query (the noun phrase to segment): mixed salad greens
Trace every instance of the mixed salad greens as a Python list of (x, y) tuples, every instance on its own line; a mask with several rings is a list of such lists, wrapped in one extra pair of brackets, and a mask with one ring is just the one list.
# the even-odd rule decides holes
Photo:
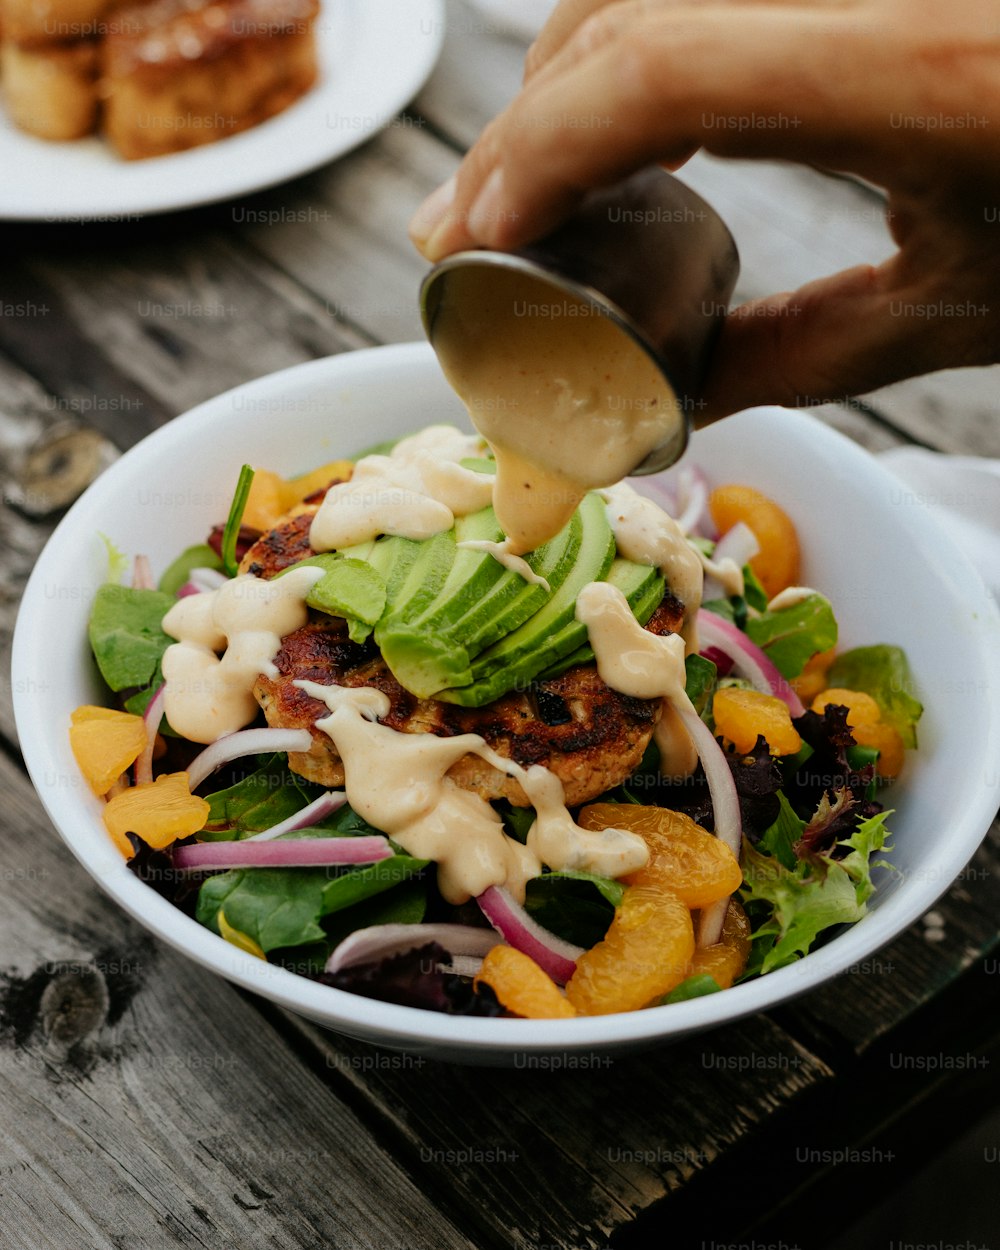
[[(236, 573), (238, 561), (265, 529), (267, 512), (247, 513), (254, 474), (245, 469), (228, 519), (203, 542), (182, 552), (156, 582), (140, 556), (130, 585), (124, 585), (129, 561), (108, 542), (109, 576), (95, 596), (88, 633), (93, 655), (121, 721), (108, 709), (78, 709), (71, 732), (77, 759), (110, 813), (124, 794), (137, 801), (179, 771), (186, 776), (181, 794), (152, 800), (156, 818), (147, 823), (133, 815), (107, 824), (135, 874), (220, 937), (269, 962), (356, 993), (435, 1010), (466, 1014), (534, 1014), (481, 973), (482, 958), (500, 941), (532, 956), (549, 977), (607, 939), (631, 885), (580, 871), (546, 871), (528, 882), (523, 906), (447, 905), (437, 888), (434, 862), (414, 857), (366, 823), (348, 804), (290, 770), (286, 752), (262, 746), (231, 758), (180, 739), (163, 718), (163, 655), (174, 640), (161, 628), (165, 614), (181, 597), (214, 589)], [(780, 968), (806, 955), (822, 937), (862, 917), (890, 848), (880, 786), (899, 773), (903, 749), (915, 747), (919, 705), (904, 653), (885, 643), (836, 653), (837, 623), (829, 599), (810, 588), (777, 599), (757, 575), (768, 555), (744, 521), (716, 537), (703, 482), (694, 474), (682, 480), (671, 503), (706, 556), (735, 555), (743, 566), (743, 594), (730, 596), (710, 580), (699, 618), (701, 653), (687, 656), (687, 694), (717, 744), (738, 796), (743, 838), (739, 900), (747, 921), (749, 952), (731, 974), (713, 976), (692, 967), (667, 994), (656, 994), (649, 1003), (681, 1001)], [(702, 762), (688, 777), (665, 776), (652, 741), (637, 769), (593, 803), (682, 814), (709, 832), (714, 828), (712, 786)], [(281, 846), (316, 839), (343, 852), (322, 864), (295, 866)], [(525, 842), (535, 813), (500, 799), (493, 803), (510, 837)], [(253, 844), (252, 862), (227, 868), (208, 853), (219, 843)], [(317, 484), (315, 473), (280, 488), (271, 515)], [(356, 839), (378, 840), (378, 858), (350, 862)], [(399, 926), (421, 926), (410, 942)]]

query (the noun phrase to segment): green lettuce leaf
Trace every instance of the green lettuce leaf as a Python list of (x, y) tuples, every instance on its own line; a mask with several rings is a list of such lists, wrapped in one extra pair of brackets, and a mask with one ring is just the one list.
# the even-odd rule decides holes
[(755, 617), (748, 617), (745, 630), (751, 641), (763, 649), (785, 678), (799, 676), (812, 655), (836, 645), (838, 635), (837, 625), (829, 600), (818, 594), (811, 594), (797, 604), (775, 611), (766, 611)]
[(765, 853), (744, 841), (744, 884), (740, 894), (755, 921), (762, 913), (766, 918), (754, 927), (751, 955), (746, 976), (766, 973), (791, 963), (806, 954), (820, 933), (833, 926), (854, 923), (865, 914), (866, 905), (875, 888), (871, 879), (872, 857), (876, 852), (892, 850), (885, 842), (888, 832), (883, 825), (890, 812), (883, 812), (859, 824), (852, 835), (838, 844), (849, 849), (846, 857), (836, 860), (821, 854), (799, 862), (793, 870), (785, 866), (776, 855)]
[(156, 590), (136, 589), (108, 582), (98, 589), (90, 614), (88, 636), (99, 670), (110, 688), (115, 692), (132, 687), (144, 687), (150, 683), (168, 646), (175, 641), (163, 632), (161, 625), (163, 617), (175, 601), (173, 597)]
[(563, 870), (544, 874), (527, 882), (525, 906), (529, 914), (546, 929), (567, 941), (589, 949), (604, 937), (624, 894), (625, 887), (617, 881), (583, 872)]
[(916, 725), (923, 711), (922, 704), (913, 697), (914, 682), (905, 652), (897, 646), (881, 644), (852, 649), (837, 657), (828, 672), (827, 686), (866, 692), (879, 704), (883, 719), (898, 731), (906, 747), (913, 748), (917, 747)]
[(660, 1001), (665, 1004), (670, 1004), (685, 1001), (720, 991), (721, 987), (714, 977), (707, 974), (699, 974), (686, 978)]
[(183, 551), (169, 566), (160, 578), (158, 589), (167, 594), (174, 595), (188, 580), (192, 571), (197, 568), (222, 570), (223, 566), (222, 560), (208, 544), (198, 544)]
[(128, 570), (129, 562), (128, 556), (116, 546), (107, 535), (100, 532), (99, 536), (105, 547), (108, 559), (108, 570), (106, 581), (113, 584), (121, 584)]
[(767, 594), (759, 580), (749, 564), (743, 566), (744, 588), (744, 596), (749, 607), (763, 613), (767, 608), (768, 598)]
[(685, 660), (686, 676), (686, 693), (697, 712), (701, 715), (715, 687), (717, 676), (717, 666), (711, 661), (697, 654), (687, 655)]
[(778, 859), (785, 868), (794, 869), (798, 861), (794, 846), (801, 836), (806, 824), (795, 813), (783, 792), (779, 790), (777, 796), (779, 803), (779, 814), (760, 838), (759, 848)]

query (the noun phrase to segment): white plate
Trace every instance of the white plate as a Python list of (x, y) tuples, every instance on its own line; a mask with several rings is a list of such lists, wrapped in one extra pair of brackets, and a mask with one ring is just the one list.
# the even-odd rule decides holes
[[(145, 552), (157, 571), (226, 515), (242, 460), (290, 475), (436, 420), (466, 422), (427, 345), (408, 344), (339, 355), (264, 377), (217, 397), (152, 434), (108, 469), (70, 510), (39, 557), (25, 594), (14, 635), (13, 668), (17, 726), (25, 761), (44, 805), (66, 843), (106, 891), (152, 932), (207, 968), (342, 1033), (468, 1062), (511, 1062), (527, 1053), (591, 1052), (650, 1044), (770, 1008), (858, 964), (916, 920), (953, 881), (982, 839), (997, 808), (1000, 757), (1000, 615), (970, 563), (921, 508), (911, 506), (901, 482), (861, 448), (806, 414), (775, 408), (752, 409), (694, 435), (691, 454), (714, 482), (747, 481), (783, 503), (799, 527), (804, 554), (803, 580), (830, 593), (845, 646), (892, 641), (906, 648), (925, 707), (918, 752), (908, 754), (903, 780), (882, 795), (896, 813), (891, 821), (899, 876), (883, 873), (868, 916), (798, 963), (722, 993), (636, 1013), (555, 1021), (458, 1018), (365, 999), (315, 983), (239, 951), (173, 907), (132, 874), (104, 831), (99, 806), (79, 775), (66, 733), (72, 708), (104, 698), (85, 640), (90, 603), (107, 570), (101, 532), (128, 553)], [(900, 967), (896, 976), (916, 979), (921, 969)]]
[(321, 77), (315, 88), (281, 114), (252, 129), (210, 145), (143, 161), (123, 161), (104, 140), (94, 137), (67, 143), (49, 143), (18, 131), (0, 107), (0, 220), (119, 220), (215, 202), (269, 187), (311, 170), (350, 151), (390, 123), (424, 84), (439, 56), (444, 30), (444, 0), (322, 0), (316, 28)]

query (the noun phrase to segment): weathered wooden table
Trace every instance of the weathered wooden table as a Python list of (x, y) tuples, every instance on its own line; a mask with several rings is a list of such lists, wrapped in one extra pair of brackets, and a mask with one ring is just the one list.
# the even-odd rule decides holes
[[(640, 1057), (496, 1071), (457, 1068), (347, 1042), (234, 989), (153, 941), (102, 895), (50, 829), (17, 755), (7, 661), (0, 668), (0, 935), (0, 1245), (11, 1250), (173, 1246), (436, 1250), (454, 1247), (568, 1248), (657, 1244), (822, 1244), (869, 1198), (888, 1190), (999, 1092), (996, 959), (1000, 856), (994, 835), (932, 914), (872, 960), (789, 1008)], [(405, 239), (405, 223), (419, 200), (455, 167), (460, 152), (517, 86), (524, 46), (497, 36), (456, 2), (442, 63), (413, 106), (380, 135), (340, 163), (250, 200), (164, 219), (100, 225), (5, 226), (2, 301), (26, 314), (0, 320), (0, 623), (5, 655), (21, 587), (56, 518), (49, 513), (66, 473), (64, 430), (92, 429), (95, 463), (219, 390), (308, 358), (420, 336), (415, 294), (424, 266)], [(879, 198), (864, 188), (801, 169), (697, 159), (684, 174), (729, 220), (744, 255), (740, 299), (794, 286), (813, 275), (889, 253)], [(955, 452), (1000, 454), (996, 373), (969, 370), (906, 383), (864, 400), (821, 409), (824, 418), (874, 450), (909, 442)], [(843, 1151), (852, 1152), (832, 1182), (827, 1173)], [(849, 1203), (816, 1199), (835, 1188)]]

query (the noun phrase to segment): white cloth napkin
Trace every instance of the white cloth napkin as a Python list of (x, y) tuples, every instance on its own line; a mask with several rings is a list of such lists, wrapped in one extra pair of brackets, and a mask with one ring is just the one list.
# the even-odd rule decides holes
[(967, 555), (978, 570), (994, 597), (1000, 600), (1000, 460), (943, 454), (912, 446), (903, 446), (883, 452), (878, 459), (903, 482), (913, 498), (906, 498), (907, 503), (927, 508)]
[(528, 42), (532, 42), (551, 12), (555, 8), (556, 0), (467, 0), (468, 3), (485, 14), (498, 32), (511, 34)]

